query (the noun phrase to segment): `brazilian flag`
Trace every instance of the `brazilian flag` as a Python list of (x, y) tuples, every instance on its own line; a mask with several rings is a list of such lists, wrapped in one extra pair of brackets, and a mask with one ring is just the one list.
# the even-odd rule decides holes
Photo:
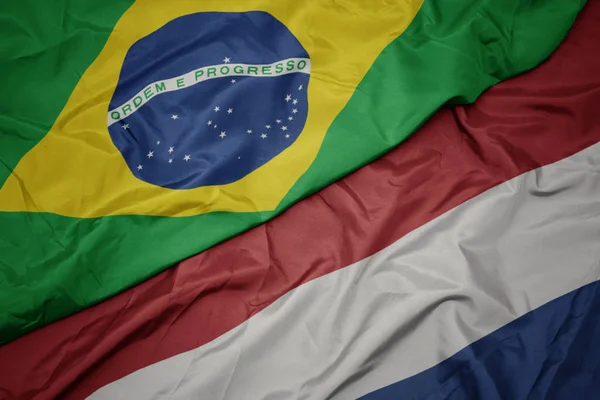
[(469, 103), (496, 83), (539, 65), (559, 45), (586, 1), (582, 0), (226, 0), (109, 0), (46, 1), (20, 0), (0, 4), (0, 75), (2, 79), (0, 102), (0, 343), (5, 343), (29, 331), (96, 303), (150, 277), (181, 260), (278, 215), (294, 203), (378, 157), (404, 141), (439, 108), (448, 103)]

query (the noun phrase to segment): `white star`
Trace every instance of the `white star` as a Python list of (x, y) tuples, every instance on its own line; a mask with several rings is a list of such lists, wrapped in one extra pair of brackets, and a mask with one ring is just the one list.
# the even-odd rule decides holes
[(168, 151), (169, 153), (169, 154), (173, 152), (174, 151), (174, 147), (170, 147)]
[(147, 155), (148, 159), (149, 158), (153, 157), (153, 153), (155, 153), (153, 151), (149, 151), (149, 153)]
[(248, 131), (247, 129), (247, 133), (250, 134), (252, 133), (252, 130), (249, 129)]
[(283, 131), (287, 131), (287, 126), (282, 126), (281, 129)]
[(232, 107), (231, 109), (230, 107), (227, 111), (228, 114), (231, 114), (233, 111)]
[(216, 129), (218, 126), (216, 123), (213, 127)]
[(276, 122), (278, 124), (280, 124), (282, 121), (279, 119), (277, 119)]
[(265, 128), (267, 129), (271, 129), (271, 125), (266, 125)]
[(239, 157), (238, 155), (238, 160), (241, 159), (240, 155)]
[(291, 102), (295, 105), (299, 102), (297, 101), (299, 100), (295, 99)]
[(292, 121), (293, 119), (292, 115), (291, 117), (290, 115), (288, 118), (288, 121)]
[(220, 111), (220, 107), (218, 106), (217, 105), (214, 109), (214, 112), (216, 112)]
[(285, 97), (285, 101), (288, 102), (291, 100), (291, 94), (289, 94)]
[(212, 124), (212, 120), (209, 120), (207, 123), (207, 125), (211, 125)]
[(171, 116), (171, 119), (176, 120), (178, 119), (178, 115), (174, 114)]
[(160, 141), (157, 141), (157, 145), (161, 144), (160, 143)]
[(185, 155), (184, 157), (184, 161), (186, 161), (186, 162), (190, 160), (191, 156), (190, 158), (190, 155)]
[(173, 161), (173, 159), (169, 159), (168, 162), (170, 165)]
[(143, 167), (141, 164), (137, 166), (138, 171), (139, 170), (142, 170), (143, 168)]
[(288, 134), (286, 134), (285, 137), (287, 139), (291, 136)]
[(122, 124), (122, 129), (126, 130), (129, 129), (129, 124), (124, 124), (123, 126)]
[(303, 85), (300, 85), (298, 88), (299, 92), (300, 91), (303, 89)]
[(263, 133), (259, 136), (263, 139), (266, 139), (267, 137), (267, 135)]
[(225, 131), (221, 131), (220, 135), (218, 136), (222, 139), (226, 136), (226, 132)]
[(234, 80), (233, 78), (231, 81), (232, 84), (235, 84), (236, 82), (235, 78)]
[(293, 109), (292, 112), (294, 114), (295, 114), (299, 111), (297, 109)]
[(230, 58), (229, 57), (225, 57), (223, 60), (224, 63), (228, 63), (230, 62)]

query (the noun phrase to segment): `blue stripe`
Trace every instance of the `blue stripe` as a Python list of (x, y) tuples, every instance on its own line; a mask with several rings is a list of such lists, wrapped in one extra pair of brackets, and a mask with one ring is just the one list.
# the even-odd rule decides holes
[(361, 397), (371, 400), (398, 399), (470, 399), (513, 399), (600, 399), (600, 299), (598, 283), (593, 283), (561, 297), (523, 316), (472, 344), (441, 363), (421, 373)]

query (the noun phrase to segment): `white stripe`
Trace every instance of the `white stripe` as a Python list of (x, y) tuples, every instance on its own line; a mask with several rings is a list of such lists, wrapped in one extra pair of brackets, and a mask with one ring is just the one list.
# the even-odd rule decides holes
[(360, 262), (305, 284), (284, 296), (245, 323), (206, 345), (142, 369), (97, 391), (92, 399), (323, 399), (328, 398), (351, 399), (415, 374), (440, 362), (466, 346), (527, 312), (598, 278), (600, 248), (600, 145), (597, 144), (573, 156), (503, 183), (412, 232), (387, 248)]
[[(138, 92), (138, 93), (126, 102), (108, 112), (108, 126), (130, 116), (134, 113), (154, 97), (169, 92), (184, 89), (202, 82), (218, 78), (244, 76), (261, 77), (275, 77), (295, 73), (303, 73), (310, 74), (311, 63), (309, 58), (289, 58), (270, 64), (227, 64), (213, 65), (199, 68), (182, 75), (167, 79), (151, 83)], [(209, 69), (215, 68), (214, 74), (209, 77)], [(276, 65), (282, 64), (282, 70), (277, 72)], [(249, 72), (249, 67), (256, 68), (256, 72)], [(130, 106), (130, 112), (122, 108), (126, 106)], [(289, 62), (294, 63), (289, 66), (286, 64)], [(221, 70), (227, 66), (227, 71)], [(202, 75), (197, 77), (197, 73)], [(163, 88), (158, 91), (158, 87)], [(113, 117), (112, 113), (116, 113)]]

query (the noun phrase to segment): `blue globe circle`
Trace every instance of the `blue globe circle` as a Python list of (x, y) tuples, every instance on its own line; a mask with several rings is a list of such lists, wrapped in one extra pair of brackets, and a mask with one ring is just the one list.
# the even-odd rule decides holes
[(295, 141), (303, 130), (308, 112), (309, 56), (300, 43), (285, 26), (266, 12), (227, 13), (223, 12), (207, 12), (179, 17), (133, 44), (125, 57), (117, 86), (109, 106), (109, 134), (133, 174), (145, 182), (170, 189), (186, 189), (235, 182), (268, 162)]

